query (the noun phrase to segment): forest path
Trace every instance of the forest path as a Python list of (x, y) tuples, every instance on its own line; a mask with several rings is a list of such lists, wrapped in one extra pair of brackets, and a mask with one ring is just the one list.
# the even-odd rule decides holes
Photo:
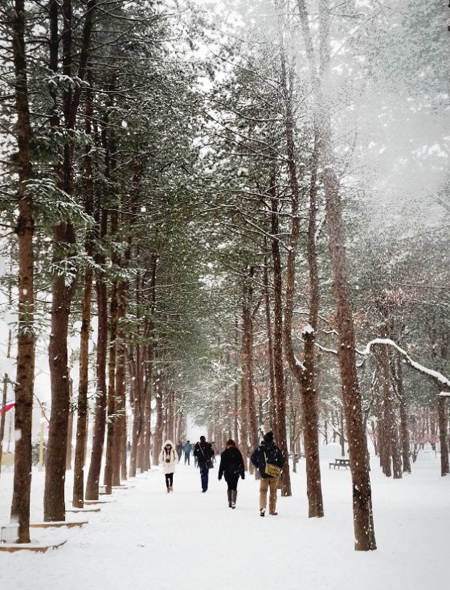
[[(379, 550), (371, 553), (360, 553), (353, 550), (350, 472), (345, 470), (328, 470), (326, 462), (322, 464), (326, 516), (322, 519), (308, 519), (303, 468), (293, 476), (293, 497), (278, 499), (279, 516), (260, 518), (258, 508), (258, 484), (251, 475), (239, 483), (237, 510), (228, 509), (225, 481), (217, 482), (218, 464), (210, 472), (210, 487), (206, 494), (201, 493), (199, 471), (193, 466), (178, 465), (174, 480), (174, 494), (167, 494), (163, 474), (156, 469), (129, 482), (130, 488), (114, 491), (110, 504), (103, 505), (101, 512), (88, 515), (89, 525), (68, 531), (45, 531), (53, 539), (65, 535), (69, 542), (59, 550), (44, 555), (16, 554), (0, 554), (0, 588), (5, 590), (118, 590), (124, 588), (135, 590), (255, 590), (270, 586), (275, 590), (396, 590), (400, 582), (409, 590), (445, 590), (448, 586), (448, 575), (444, 554), (450, 522), (450, 478), (439, 479), (438, 463), (416, 466), (414, 475), (395, 482), (382, 476), (377, 467), (372, 471), (376, 533)], [(43, 480), (41, 472), (33, 475), (34, 498)], [(0, 481), (0, 492), (4, 491), (5, 483), (13, 474), (5, 474)], [(0, 515), (4, 521), (5, 493), (0, 498)], [(37, 514), (38, 507), (35, 502), (33, 511)], [(82, 517), (69, 515), (71, 520)]]

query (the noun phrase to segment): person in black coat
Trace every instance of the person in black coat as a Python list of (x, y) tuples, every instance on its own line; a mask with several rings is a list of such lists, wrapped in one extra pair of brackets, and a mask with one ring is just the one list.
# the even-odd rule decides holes
[(214, 451), (212, 447), (211, 443), (207, 442), (204, 436), (200, 436), (200, 442), (197, 442), (194, 449), (194, 456), (196, 457), (197, 461), (200, 471), (201, 478), (202, 492), (204, 493), (208, 490), (209, 469), (212, 465), (212, 459), (214, 456)]
[(226, 444), (226, 449), (221, 454), (221, 460), (219, 470), (218, 478), (220, 481), (223, 475), (227, 483), (228, 489), (227, 488), (228, 506), (234, 509), (236, 507), (237, 493), (237, 485), (239, 477), (245, 478), (245, 471), (243, 458), (241, 453), (237, 447), (235, 441), (231, 439), (229, 439)]
[(284, 458), (282, 452), (275, 444), (273, 440), (274, 436), (272, 431), (265, 434), (264, 439), (261, 444), (253, 453), (251, 457), (252, 463), (258, 468), (261, 475), (260, 486), (260, 516), (264, 517), (267, 504), (267, 492), (270, 487), (269, 512), (272, 515), (277, 515), (276, 507), (277, 499), (277, 492), (279, 475), (269, 474), (266, 471), (266, 465), (268, 463), (281, 469), (284, 462)]

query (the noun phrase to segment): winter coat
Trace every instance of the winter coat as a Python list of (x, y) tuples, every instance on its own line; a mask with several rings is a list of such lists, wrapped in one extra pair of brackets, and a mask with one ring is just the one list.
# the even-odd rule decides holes
[(243, 458), (241, 452), (235, 447), (231, 446), (221, 453), (221, 460), (219, 470), (218, 479), (220, 480), (224, 474), (226, 480), (241, 476), (242, 479), (245, 479), (245, 474)]
[(194, 455), (197, 459), (199, 464), (203, 464), (214, 456), (214, 452), (211, 444), (205, 441), (206, 442), (200, 442), (196, 443), (194, 450)]
[(270, 478), (271, 476), (267, 475), (265, 471), (266, 459), (267, 456), (267, 462), (277, 466), (281, 468), (284, 463), (284, 458), (280, 449), (272, 442), (268, 443), (264, 441), (253, 453), (251, 457), (252, 464), (259, 469), (262, 478)]
[(183, 448), (185, 453), (189, 454), (191, 452), (192, 446), (190, 443), (186, 443)]
[[(169, 474), (175, 472), (175, 467), (178, 460), (173, 443), (168, 439), (164, 444), (159, 457), (159, 463), (162, 464), (164, 474)], [(171, 445), (171, 449), (168, 455), (164, 449), (167, 445)]]

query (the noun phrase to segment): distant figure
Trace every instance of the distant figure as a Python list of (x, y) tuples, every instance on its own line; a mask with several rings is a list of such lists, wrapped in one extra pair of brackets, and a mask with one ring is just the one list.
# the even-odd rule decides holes
[(221, 458), (219, 470), (218, 479), (221, 480), (223, 474), (228, 487), (227, 494), (229, 507), (235, 510), (237, 497), (237, 485), (239, 477), (245, 478), (245, 469), (242, 455), (233, 439), (229, 439), (226, 444), (226, 449), (221, 454)]
[(212, 466), (212, 459), (214, 456), (214, 452), (211, 444), (207, 442), (204, 436), (200, 436), (200, 442), (196, 443), (194, 451), (194, 456), (196, 457), (200, 471), (201, 478), (202, 492), (205, 493), (208, 488), (209, 470)]
[(184, 452), (184, 456), (185, 460), (184, 463), (190, 465), (190, 455), (192, 447), (189, 440), (187, 440), (187, 441), (183, 448)]
[(264, 439), (261, 444), (253, 453), (251, 457), (251, 461), (259, 470), (261, 475), (260, 486), (260, 516), (264, 518), (267, 504), (267, 496), (268, 488), (270, 488), (269, 511), (270, 515), (278, 515), (276, 510), (278, 481), (284, 461), (284, 458), (281, 451), (275, 444), (273, 440), (274, 435), (272, 431), (265, 434)]
[(177, 460), (175, 449), (173, 443), (168, 439), (164, 444), (164, 445), (159, 457), (159, 462), (162, 463), (163, 468), (163, 472), (165, 476), (167, 491), (168, 493), (173, 492), (173, 477)]
[(177, 444), (176, 449), (176, 450), (178, 457), (178, 462), (180, 461), (183, 449), (183, 446), (180, 440)]
[(218, 452), (216, 444), (214, 441), (211, 441), (211, 445), (214, 453), (213, 462), (214, 463), (215, 463)]

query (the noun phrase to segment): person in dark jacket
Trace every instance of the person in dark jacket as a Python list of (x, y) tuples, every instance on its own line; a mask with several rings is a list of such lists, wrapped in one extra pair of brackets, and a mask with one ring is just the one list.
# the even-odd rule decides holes
[(196, 457), (200, 471), (201, 478), (202, 492), (205, 493), (208, 488), (209, 470), (214, 453), (213, 449), (211, 444), (207, 442), (204, 436), (200, 436), (200, 442), (197, 442), (194, 449), (194, 457)]
[(228, 488), (227, 493), (229, 507), (235, 509), (237, 497), (237, 485), (239, 477), (245, 478), (245, 472), (243, 458), (241, 453), (237, 447), (235, 441), (231, 439), (229, 439), (226, 444), (226, 449), (221, 454), (221, 458), (218, 477), (220, 481), (223, 475), (227, 483)]
[(187, 440), (187, 441), (183, 448), (184, 452), (184, 464), (188, 463), (189, 466), (190, 464), (190, 455), (192, 448), (192, 446), (189, 440)]
[(178, 462), (180, 462), (181, 457), (183, 449), (183, 445), (182, 445), (181, 441), (179, 441), (176, 446), (176, 450), (178, 458)]
[(274, 436), (272, 431), (265, 434), (264, 439), (261, 444), (253, 453), (251, 457), (251, 461), (258, 469), (261, 475), (260, 486), (260, 516), (264, 517), (267, 504), (267, 492), (270, 487), (269, 512), (272, 515), (277, 515), (276, 507), (277, 499), (277, 489), (279, 476), (269, 475), (266, 471), (266, 463), (282, 468), (284, 462), (284, 458), (280, 449), (275, 444), (273, 440)]

